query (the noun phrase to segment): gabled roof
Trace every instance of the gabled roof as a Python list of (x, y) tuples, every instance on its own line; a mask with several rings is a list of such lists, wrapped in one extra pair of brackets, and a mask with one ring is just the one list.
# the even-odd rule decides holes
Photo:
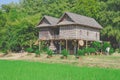
[[(61, 23), (62, 18), (63, 19), (65, 15), (68, 15), (69, 17), (73, 22), (71, 23), (76, 24), (77, 24), (85, 26), (87, 26), (95, 28), (102, 29), (102, 26), (93, 18), (88, 17), (76, 14), (75, 13), (65, 12), (58, 22), (57, 26), (58, 25), (64, 25), (62, 24)], [(64, 22), (64, 24), (65, 24), (65, 23)]]
[[(49, 16), (47, 16), (45, 15), (41, 20), (38, 25), (37, 27), (42, 27), (55, 26), (56, 25), (59, 19)], [(42, 24), (42, 22), (44, 19), (47, 20), (48, 23), (46, 23)]]

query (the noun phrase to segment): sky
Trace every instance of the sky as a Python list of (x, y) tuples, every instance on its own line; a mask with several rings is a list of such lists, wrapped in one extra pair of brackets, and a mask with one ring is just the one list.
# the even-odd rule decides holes
[(18, 3), (20, 1), (18, 0), (0, 0), (0, 6), (3, 4), (8, 4), (12, 2)]

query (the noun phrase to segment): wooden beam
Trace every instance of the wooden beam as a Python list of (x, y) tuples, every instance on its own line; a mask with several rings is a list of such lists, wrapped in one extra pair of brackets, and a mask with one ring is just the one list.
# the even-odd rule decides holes
[(76, 45), (74, 45), (74, 54), (76, 54)]
[(39, 43), (39, 52), (40, 50), (40, 41), (38, 41)]
[(86, 49), (88, 46), (88, 41), (86, 39)]
[(61, 43), (62, 41), (60, 39), (59, 48), (59, 53), (61, 53), (61, 47), (62, 49)]
[(66, 50), (68, 50), (68, 43), (66, 38)]
[(78, 51), (79, 49), (79, 39), (78, 41)]

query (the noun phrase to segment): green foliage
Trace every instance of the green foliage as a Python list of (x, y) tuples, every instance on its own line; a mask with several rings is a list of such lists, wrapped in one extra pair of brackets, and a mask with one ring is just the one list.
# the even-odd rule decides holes
[(91, 45), (91, 47), (95, 49), (96, 51), (100, 51), (101, 47), (101, 43), (99, 42), (92, 42)]
[(112, 48), (110, 48), (110, 53), (109, 51), (110, 55), (114, 53), (116, 51)]
[(28, 48), (25, 50), (29, 53), (33, 53), (34, 52), (33, 48)]
[(116, 52), (120, 53), (120, 49), (119, 48), (115, 50)]
[(77, 55), (80, 56), (84, 55), (84, 50), (79, 49), (77, 52)]
[(7, 54), (7, 52), (8, 54), (7, 49), (3, 49), (2, 52), (2, 53)]
[(89, 48), (84, 48), (84, 53), (89, 53), (87, 54), (94, 53), (96, 52), (96, 49), (95, 48), (87, 47)]
[(95, 53), (96, 52), (95, 48), (88, 48), (89, 52), (91, 53)]
[(109, 42), (104, 42), (102, 45), (102, 51), (105, 52), (106, 52), (106, 48), (108, 47), (112, 47), (111, 46)]
[(50, 56), (52, 56), (54, 52), (52, 50), (48, 49), (47, 50), (47, 54)]
[(67, 57), (69, 55), (69, 51), (65, 49), (64, 48), (61, 52), (62, 55)]
[(38, 55), (42, 54), (41, 53), (41, 51), (37, 49), (36, 51), (35, 49), (35, 54)]

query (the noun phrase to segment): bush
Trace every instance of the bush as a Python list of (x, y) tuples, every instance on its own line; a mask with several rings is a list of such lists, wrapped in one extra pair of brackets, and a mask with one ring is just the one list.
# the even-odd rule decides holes
[(84, 48), (84, 53), (88, 53), (87, 54), (91, 53), (95, 53), (96, 51), (96, 49), (94, 48), (87, 47), (89, 48)]
[(84, 53), (89, 53), (89, 48), (85, 48), (83, 49)]
[(95, 53), (96, 51), (96, 49), (94, 48), (89, 48), (88, 51), (89, 49), (89, 53)]
[(29, 53), (31, 53), (35, 51), (31, 48), (28, 48), (25, 50)]
[(78, 54), (77, 52), (78, 56), (84, 55), (84, 50), (78, 50)]
[(47, 49), (47, 53), (50, 57), (51, 56), (53, 55), (53, 51), (49, 49)]
[(41, 51), (40, 53), (40, 50), (36, 50), (35, 53), (36, 55), (40, 55)]
[(116, 52), (120, 53), (120, 49), (119, 48), (115, 50)]
[(104, 42), (102, 45), (102, 51), (105, 52), (106, 52), (106, 48), (109, 47), (111, 47), (111, 44), (107, 42)]
[(96, 51), (100, 51), (101, 47), (101, 43), (99, 42), (92, 42), (91, 45), (91, 47), (95, 49)]
[(67, 57), (69, 53), (68, 50), (65, 49), (61, 51), (61, 54), (66, 57)]
[(109, 51), (110, 55), (114, 53), (116, 51), (112, 48), (110, 48), (110, 53)]
[(119, 54), (120, 52), (120, 48), (118, 52)]
[(7, 49), (2, 50), (3, 53), (6, 54), (8, 53)]

